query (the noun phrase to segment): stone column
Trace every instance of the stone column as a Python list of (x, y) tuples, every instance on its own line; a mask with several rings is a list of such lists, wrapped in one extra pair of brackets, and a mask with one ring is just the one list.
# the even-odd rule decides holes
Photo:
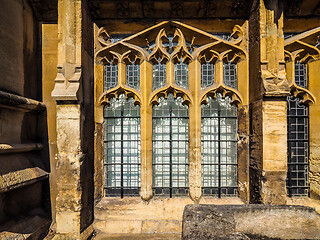
[(93, 232), (92, 222), (93, 222), (93, 149), (93, 133), (94, 129), (93, 116), (93, 25), (86, 7), (86, 2), (83, 0), (58, 0), (58, 35), (59, 39), (58, 52), (58, 71), (52, 96), (57, 101), (57, 149), (58, 149), (56, 170), (57, 178), (56, 221), (56, 232), (55, 239), (87, 239)]
[(249, 21), (250, 51), (250, 98), (252, 131), (251, 144), (250, 176), (251, 184), (251, 202), (255, 203), (274, 204), (286, 204), (286, 186), (287, 164), (287, 139), (286, 96), (289, 95), (290, 91), (286, 76), (284, 56), (283, 21), (283, 5), (282, 1), (274, 0), (259, 0), (254, 3), (251, 15)]
[(316, 101), (315, 103), (310, 105), (309, 110), (309, 124), (310, 144), (309, 167), (310, 167), (309, 171), (310, 191), (310, 196), (315, 198), (319, 198), (320, 194), (320, 136), (319, 132), (320, 114), (320, 83), (319, 79), (320, 73), (320, 60), (308, 63), (308, 67), (309, 73), (308, 72), (309, 80), (309, 88), (310, 92), (314, 94)]
[(201, 65), (199, 61), (195, 60), (189, 64), (189, 72), (190, 70), (189, 79), (189, 87), (192, 96), (194, 96), (194, 102), (189, 105), (189, 152), (189, 192), (191, 199), (196, 202), (199, 202), (202, 194), (201, 187), (201, 105), (199, 104), (200, 100), (201, 82)]

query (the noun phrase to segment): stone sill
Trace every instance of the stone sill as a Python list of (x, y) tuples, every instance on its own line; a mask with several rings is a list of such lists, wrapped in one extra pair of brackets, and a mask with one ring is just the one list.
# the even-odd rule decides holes
[(315, 209), (320, 215), (320, 200), (315, 199), (308, 197), (287, 197), (287, 205), (300, 205), (315, 208)]

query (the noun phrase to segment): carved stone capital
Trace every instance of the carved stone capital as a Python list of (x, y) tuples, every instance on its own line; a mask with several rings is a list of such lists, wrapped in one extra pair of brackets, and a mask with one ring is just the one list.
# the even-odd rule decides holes
[[(55, 100), (60, 101), (66, 100), (69, 101), (77, 101), (79, 100), (78, 91), (80, 86), (82, 67), (79, 65), (68, 66), (64, 65), (58, 65), (58, 70), (57, 75), (55, 81), (55, 86), (51, 94), (51, 95)], [(73, 68), (73, 73), (69, 79), (66, 78), (67, 73), (65, 72), (70, 71), (70, 68)]]

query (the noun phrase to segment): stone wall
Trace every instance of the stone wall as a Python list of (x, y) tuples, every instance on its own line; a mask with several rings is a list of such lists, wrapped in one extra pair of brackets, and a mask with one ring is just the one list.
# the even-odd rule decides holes
[[(39, 228), (44, 224), (48, 230), (50, 215), (50, 198), (48, 180), (50, 170), (47, 141), (46, 108), (42, 101), (41, 66), (41, 58), (39, 44), (39, 25), (27, 1), (14, 0), (0, 2), (0, 24), (1, 34), (0, 43), (0, 69), (1, 73), (0, 88), (0, 157), (1, 161), (0, 174), (0, 226), (1, 224), (0, 238), (3, 239), (5, 235), (1, 234), (14, 234), (10, 236), (16, 238), (16, 234), (30, 234), (34, 229), (23, 229), (24, 227), (17, 228), (14, 226), (38, 217), (34, 227)], [(16, 224), (9, 223), (13, 219), (17, 219)]]

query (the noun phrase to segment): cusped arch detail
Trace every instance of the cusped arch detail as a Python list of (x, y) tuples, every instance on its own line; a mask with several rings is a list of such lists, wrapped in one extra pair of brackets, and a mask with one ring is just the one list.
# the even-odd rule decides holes
[(117, 87), (110, 89), (104, 92), (99, 98), (99, 105), (109, 105), (110, 103), (110, 99), (114, 98), (118, 99), (119, 95), (124, 94), (126, 98), (127, 99), (131, 97), (133, 97), (135, 101), (134, 104), (137, 105), (142, 105), (142, 99), (141, 95), (132, 88), (131, 88), (127, 86), (118, 85)]
[(162, 97), (167, 98), (168, 94), (172, 93), (174, 96), (174, 98), (178, 97), (182, 97), (183, 99), (183, 103), (181, 104), (193, 105), (191, 94), (181, 87), (178, 86), (174, 84), (167, 86), (160, 88), (154, 91), (149, 99), (149, 105), (158, 105), (159, 103), (159, 98)]
[(232, 98), (231, 99), (231, 104), (234, 104), (238, 106), (242, 104), (244, 102), (240, 93), (234, 89), (224, 85), (225, 84), (218, 84), (220, 85), (215, 84), (211, 86), (202, 90), (202, 92), (200, 96), (200, 104), (207, 104), (207, 98), (210, 96), (214, 98), (216, 98), (217, 93), (219, 93), (221, 94), (223, 98), (228, 97)]

